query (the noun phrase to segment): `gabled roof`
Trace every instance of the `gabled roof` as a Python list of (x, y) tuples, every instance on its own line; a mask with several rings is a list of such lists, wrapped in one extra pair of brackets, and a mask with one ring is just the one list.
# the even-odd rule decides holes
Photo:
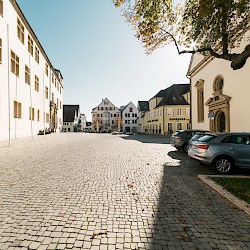
[(74, 122), (76, 111), (78, 114), (79, 110), (79, 105), (63, 105), (63, 122)]
[(97, 108), (106, 101), (107, 101), (114, 107), (118, 109), (108, 98), (106, 98), (102, 99), (102, 102), (97, 106), (92, 109), (92, 111)]
[(145, 112), (149, 110), (149, 102), (147, 101), (138, 101), (138, 111), (141, 112), (139, 111), (144, 111)]
[(130, 101), (127, 105), (123, 106), (122, 105), (120, 109), (121, 113), (131, 104), (137, 109), (137, 107), (133, 104), (134, 103)]
[(171, 105), (188, 105), (188, 104), (184, 97), (182, 96), (186, 93), (190, 91), (190, 84), (174, 84), (168, 88), (164, 90), (164, 96), (160, 103), (156, 106), (158, 107), (160, 106)]

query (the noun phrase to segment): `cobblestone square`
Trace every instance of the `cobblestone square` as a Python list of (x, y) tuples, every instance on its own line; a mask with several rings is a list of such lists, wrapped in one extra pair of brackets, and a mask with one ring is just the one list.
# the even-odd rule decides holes
[(109, 249), (250, 249), (250, 217), (203, 183), (197, 178), (198, 174), (210, 174), (214, 172), (211, 168), (202, 166), (182, 153), (175, 150), (169, 143), (169, 139), (163, 136), (123, 135), (70, 133), (61, 133), (37, 137), (13, 141), (9, 148), (4, 141), (0, 143), (0, 250), (11, 249)]

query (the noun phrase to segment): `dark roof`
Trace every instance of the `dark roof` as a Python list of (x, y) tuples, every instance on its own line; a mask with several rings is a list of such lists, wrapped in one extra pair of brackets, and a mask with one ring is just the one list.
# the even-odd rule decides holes
[(149, 102), (147, 101), (138, 101), (138, 110), (140, 111), (144, 111), (145, 112), (149, 110)]
[(122, 106), (120, 106), (120, 111), (123, 112), (123, 110), (128, 106), (126, 105)]
[(153, 97), (151, 99), (158, 97), (164, 97), (165, 95), (165, 93), (166, 89), (162, 90), (161, 90)]
[[(173, 84), (173, 85), (164, 90), (164, 96), (162, 96), (163, 98), (159, 104), (158, 103), (157, 107), (161, 106), (170, 105), (186, 105), (190, 104), (185, 100), (186, 99), (182, 96), (186, 93), (190, 91), (190, 84)], [(158, 95), (160, 93), (159, 91)]]
[(63, 105), (63, 122), (73, 122), (75, 117), (76, 111), (78, 114), (79, 110), (79, 105)]

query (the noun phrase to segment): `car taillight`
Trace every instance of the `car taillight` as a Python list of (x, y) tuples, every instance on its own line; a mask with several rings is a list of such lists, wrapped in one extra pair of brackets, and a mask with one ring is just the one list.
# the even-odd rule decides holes
[(198, 148), (204, 149), (208, 149), (209, 146), (206, 144), (199, 144), (195, 146)]

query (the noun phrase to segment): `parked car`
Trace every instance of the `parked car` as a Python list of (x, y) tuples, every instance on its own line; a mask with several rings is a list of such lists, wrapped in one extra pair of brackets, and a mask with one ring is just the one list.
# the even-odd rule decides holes
[(181, 150), (186, 153), (187, 153), (188, 149), (188, 143), (191, 138), (196, 134), (202, 132), (202, 133), (207, 132), (209, 132), (204, 130), (200, 130), (194, 129), (196, 130), (178, 130), (173, 134), (171, 138), (171, 142), (172, 146), (173, 146), (179, 150)]
[(217, 133), (213, 134), (206, 134), (202, 137), (195, 141), (192, 141), (188, 150), (188, 155), (204, 164), (213, 166), (218, 173), (226, 174), (232, 172), (235, 167), (243, 167), (250, 168), (250, 133)]
[(189, 146), (191, 145), (189, 144), (193, 141), (196, 141), (197, 140), (203, 136), (207, 133), (209, 132), (207, 131), (200, 132), (202, 131), (198, 132), (192, 136), (193, 137), (189, 140), (188, 145)]

